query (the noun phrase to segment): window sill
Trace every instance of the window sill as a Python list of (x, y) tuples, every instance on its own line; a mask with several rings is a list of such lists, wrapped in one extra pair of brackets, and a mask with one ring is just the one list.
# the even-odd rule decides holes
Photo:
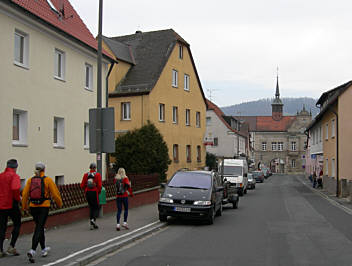
[(58, 149), (65, 149), (65, 146), (61, 145), (53, 144), (53, 148)]
[(190, 92), (190, 89), (188, 89), (184, 88), (184, 91), (189, 92)]
[(28, 144), (22, 143), (17, 143), (13, 142), (12, 145), (14, 147), (28, 147)]
[(14, 61), (14, 65), (20, 67), (24, 69), (29, 70), (29, 69), (28, 65), (24, 64), (23, 64), (19, 62)]
[(65, 79), (64, 79), (60, 77), (54, 76), (54, 79), (58, 80), (62, 82), (66, 82)]
[(191, 160), (187, 160), (187, 163), (191, 163), (192, 161)]
[(178, 88), (178, 86), (176, 85), (172, 85), (173, 88)]
[(190, 127), (190, 124), (189, 124), (184, 125)]
[(94, 91), (93, 88), (84, 87), (86, 88), (83, 88), (87, 91), (92, 92)]
[(174, 160), (174, 163), (179, 163), (179, 160)]
[(84, 150), (89, 150), (89, 146), (84, 146)]
[(165, 123), (165, 120), (159, 120), (159, 122), (164, 123)]

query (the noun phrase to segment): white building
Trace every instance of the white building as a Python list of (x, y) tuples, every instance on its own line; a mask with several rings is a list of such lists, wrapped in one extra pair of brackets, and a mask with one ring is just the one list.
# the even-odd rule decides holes
[[(22, 179), (33, 175), (34, 165), (39, 160), (46, 164), (46, 174), (54, 179), (58, 184), (80, 182), (83, 172), (87, 171), (90, 162), (96, 161), (96, 155), (89, 153), (89, 109), (97, 106), (97, 42), (73, 8), (67, 0), (17, 1), (0, 1), (0, 33), (1, 37), (0, 48), (0, 78), (1, 82), (0, 95), (0, 117), (1, 121), (0, 138), (0, 167), (5, 167), (6, 161), (10, 158), (16, 158), (19, 163), (18, 172)], [(105, 78), (108, 72), (108, 65), (112, 60), (104, 51), (102, 69), (103, 91), (102, 98), (104, 107), (105, 101)]]

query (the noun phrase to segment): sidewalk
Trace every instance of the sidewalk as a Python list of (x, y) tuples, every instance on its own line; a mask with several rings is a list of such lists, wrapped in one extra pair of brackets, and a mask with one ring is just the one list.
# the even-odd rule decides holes
[(318, 188), (313, 188), (312, 184), (308, 178), (307, 178), (303, 175), (296, 176), (300, 181), (314, 192), (321, 195), (323, 197), (329, 201), (336, 206), (342, 209), (346, 212), (352, 215), (352, 202), (351, 202), (346, 198), (339, 198), (334, 194), (329, 194), (326, 190)]
[[(75, 253), (114, 238), (122, 239), (125, 234), (125, 238), (130, 238), (138, 228), (157, 222), (152, 226), (159, 228), (164, 225), (158, 222), (158, 214), (157, 203), (146, 205), (130, 209), (128, 218), (129, 230), (123, 229), (116, 231), (116, 213), (110, 213), (105, 215), (101, 218), (97, 219), (99, 229), (95, 230), (90, 230), (88, 217), (84, 220), (68, 225), (58, 227), (53, 229), (47, 230), (45, 234), (46, 238), (46, 244), (52, 248), (48, 256), (43, 259), (40, 255), (41, 250), (39, 245), (37, 249), (36, 260), (36, 265), (67, 265), (75, 261), (79, 257), (86, 256), (103, 248), (117, 241), (112, 241), (83, 252), (79, 255), (60, 262), (61, 263), (50, 264)], [(16, 244), (16, 248), (21, 256), (9, 256), (0, 259), (0, 265), (18, 265), (29, 264), (26, 254), (30, 248), (32, 235), (21, 235)], [(4, 249), (7, 249), (8, 241), (4, 241)], [(122, 214), (121, 223), (123, 218)]]

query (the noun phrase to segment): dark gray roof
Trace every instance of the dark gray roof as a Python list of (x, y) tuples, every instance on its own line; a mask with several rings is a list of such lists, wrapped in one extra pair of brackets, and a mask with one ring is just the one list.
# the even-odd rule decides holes
[(105, 44), (109, 47), (116, 57), (116, 58), (129, 63), (134, 64), (134, 57), (132, 49), (127, 45), (123, 43), (116, 41), (114, 41), (107, 37), (103, 36), (102, 38)]
[[(166, 63), (174, 47), (178, 41), (181, 42), (189, 48), (189, 44), (184, 40), (172, 29), (164, 30), (149, 32), (138, 32), (135, 34), (130, 35), (107, 38), (111, 46), (118, 49), (114, 53), (117, 58), (126, 52), (126, 46), (132, 48), (135, 65), (131, 67), (131, 68), (122, 81), (116, 87), (114, 92), (110, 94), (111, 96), (116, 95), (140, 93), (146, 93), (150, 92), (157, 82)], [(117, 44), (111, 44), (115, 42)]]

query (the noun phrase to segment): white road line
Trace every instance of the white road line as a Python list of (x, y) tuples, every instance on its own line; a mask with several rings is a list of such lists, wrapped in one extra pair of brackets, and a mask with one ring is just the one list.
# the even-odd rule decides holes
[(71, 255), (65, 257), (57, 260), (53, 262), (43, 265), (44, 266), (49, 266), (53, 265), (58, 264), (71, 258), (90, 250), (107, 244), (130, 235), (142, 230), (148, 227), (150, 227), (158, 223), (159, 223), (159, 221), (155, 221), (155, 222), (149, 224), (130, 232), (114, 238), (110, 239), (106, 241), (89, 247), (71, 254)]

